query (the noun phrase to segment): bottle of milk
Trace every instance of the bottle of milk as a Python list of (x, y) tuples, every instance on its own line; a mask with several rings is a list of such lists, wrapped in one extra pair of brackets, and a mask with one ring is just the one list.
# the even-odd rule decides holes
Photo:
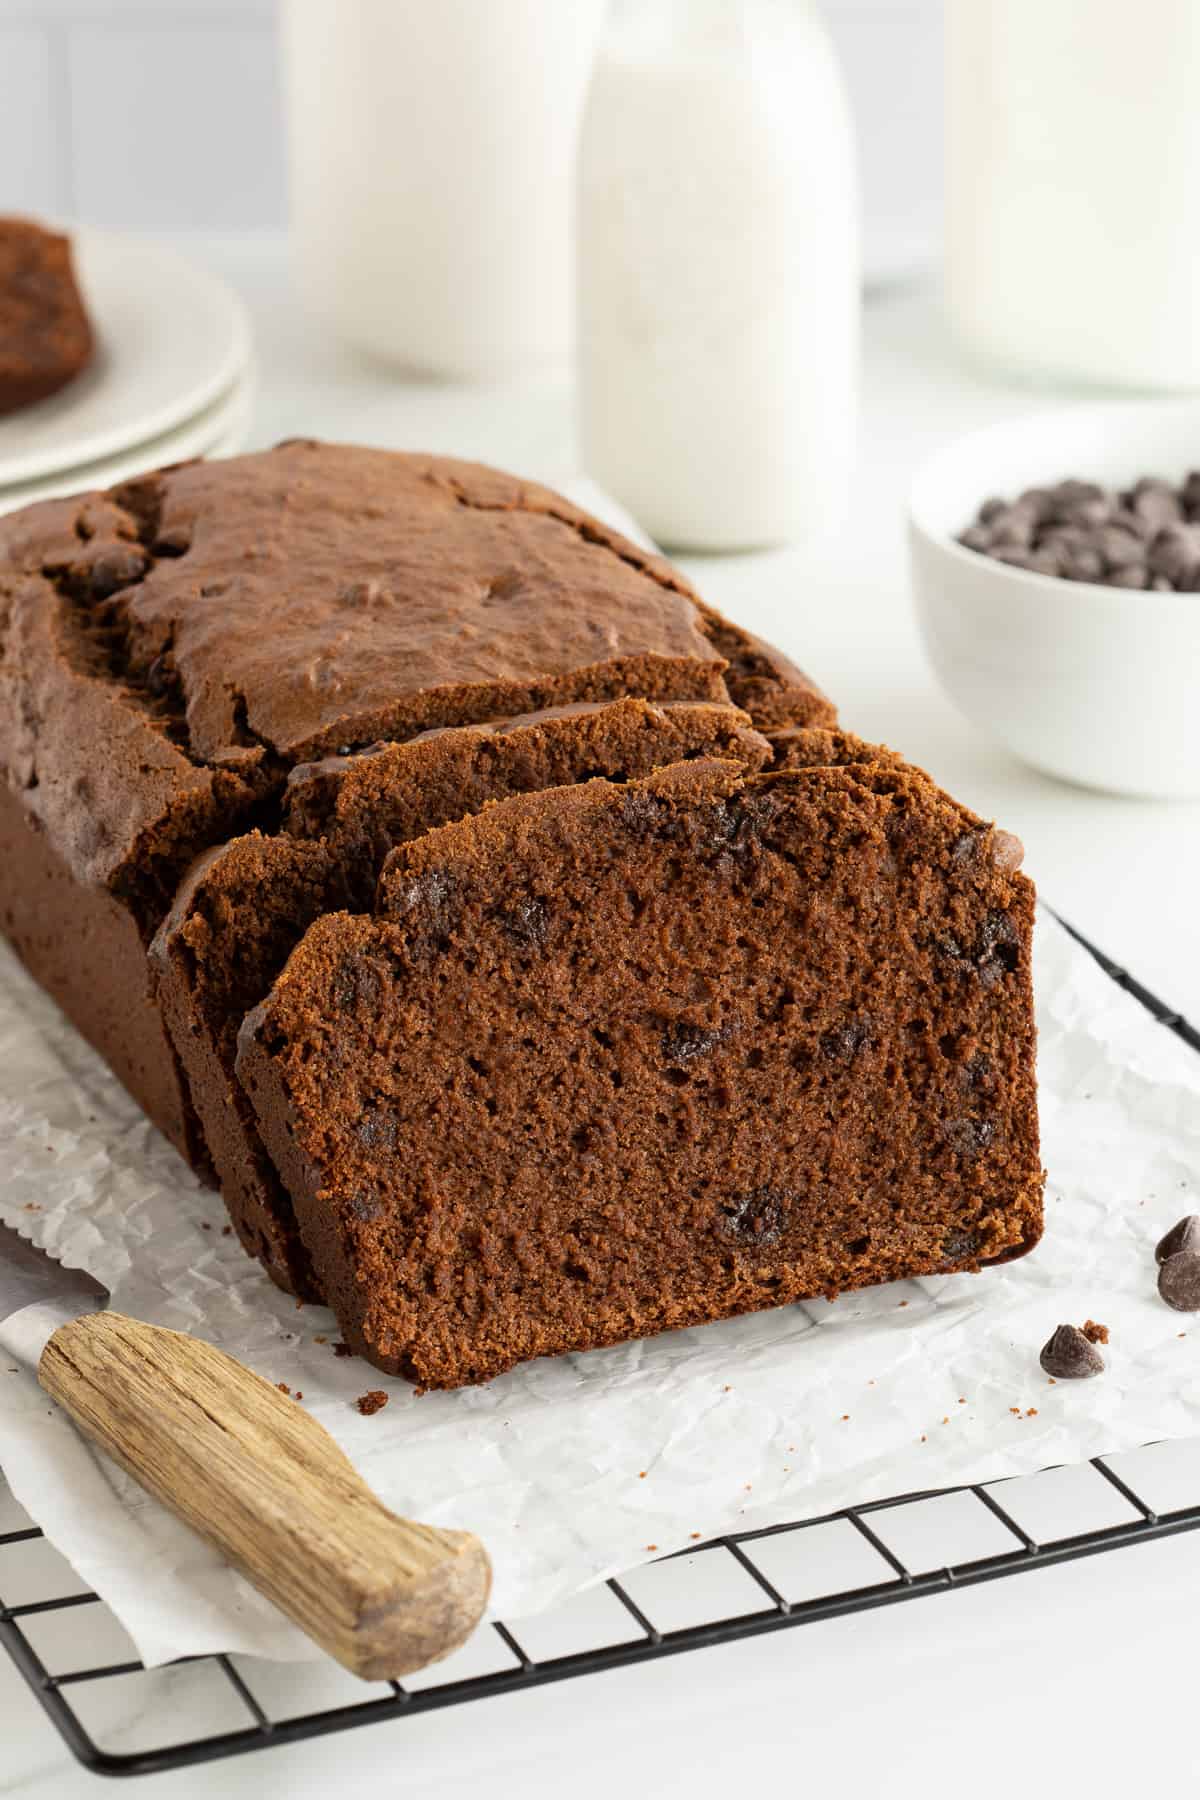
[(612, 0), (586, 104), (579, 151), (577, 241), (581, 426), (585, 468), (661, 542), (680, 549), (731, 550), (811, 537), (836, 524), (847, 494), (853, 446), (859, 307), (857, 203), (850, 123), (842, 82), (815, 0)]
[(1200, 258), (1191, 239), (1200, 159), (1200, 4), (1191, 0), (1037, 0), (961, 0), (946, 7), (946, 290), (949, 319), (960, 342), (981, 359), (1027, 379), (1070, 380), (1127, 388), (1200, 389)]
[(569, 355), (574, 321), (571, 236), (572, 175), (580, 114), (603, 14), (602, 0), (283, 0), (282, 25), (288, 112), (293, 247), (301, 289), (310, 305), (339, 335), (363, 349), (414, 371), (449, 378), (486, 377)]

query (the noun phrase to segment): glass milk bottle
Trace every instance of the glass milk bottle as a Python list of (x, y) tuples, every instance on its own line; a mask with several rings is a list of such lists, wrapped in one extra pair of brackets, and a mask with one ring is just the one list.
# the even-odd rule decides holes
[(982, 360), (1027, 378), (1138, 388), (1200, 388), (1200, 259), (1192, 235), (1200, 160), (1200, 7), (1195, 0), (1143, 0), (1133, 9), (1124, 0), (954, 0), (946, 6), (946, 295), (949, 320), (959, 342)]
[(569, 354), (573, 327), (571, 232), (572, 174), (579, 118), (603, 12), (601, 0), (284, 0), (282, 15), (288, 117), (293, 250), (303, 297), (339, 336), (376, 355), (419, 372), (448, 377), (486, 376)]
[(835, 524), (846, 498), (852, 454), (859, 309), (856, 191), (849, 115), (840, 76), (817, 6), (808, 0), (613, 0), (597, 58), (580, 138), (577, 234), (581, 430), (585, 470), (616, 496), (658, 541), (678, 548), (729, 550), (809, 537)]

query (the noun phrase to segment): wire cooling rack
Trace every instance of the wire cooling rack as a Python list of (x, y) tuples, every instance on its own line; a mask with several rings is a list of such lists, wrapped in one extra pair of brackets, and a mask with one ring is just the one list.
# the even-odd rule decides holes
[[(146, 1671), (122, 1627), (24, 1515), (0, 1512), (0, 1639), (73, 1754), (97, 1774), (132, 1775), (169, 1770), (446, 1707), (976, 1584), (1200, 1527), (1200, 1440), (1156, 1445), (1026, 1477), (871, 1502), (813, 1520), (736, 1533), (644, 1566), (516, 1626), (485, 1626), (454, 1658), (399, 1683), (361, 1684), (331, 1662), (287, 1666), (218, 1654)], [(1200, 1033), (1072, 930), (1110, 976), (1198, 1052)], [(81, 1666), (78, 1639), (85, 1634), (90, 1655), (107, 1654), (108, 1660)], [(177, 1738), (171, 1726), (186, 1716), (195, 1735)], [(89, 1630), (81, 1635), (75, 1609), (89, 1608)]]

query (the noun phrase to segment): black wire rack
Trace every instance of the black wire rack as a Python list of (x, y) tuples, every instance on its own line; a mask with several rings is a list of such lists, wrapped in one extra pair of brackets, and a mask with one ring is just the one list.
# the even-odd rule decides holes
[[(0, 1639), (71, 1752), (90, 1770), (113, 1777), (162, 1772), (538, 1686), (931, 1595), (1162, 1538), (1200, 1525), (1200, 1440), (1157, 1445), (1031, 1476), (879, 1500), (816, 1519), (731, 1534), (651, 1563), (519, 1625), (490, 1624), (446, 1662), (400, 1683), (361, 1684), (332, 1663), (281, 1665), (219, 1654), (147, 1670), (103, 1601), (84, 1590), (35, 1525), (18, 1518), (0, 1534)], [(1114, 981), (1198, 1052), (1200, 1033), (1068, 926)], [(89, 1643), (112, 1642), (112, 1661), (79, 1667), (75, 1610), (90, 1608)], [(183, 1715), (194, 1721), (194, 1736), (175, 1738), (171, 1723)]]

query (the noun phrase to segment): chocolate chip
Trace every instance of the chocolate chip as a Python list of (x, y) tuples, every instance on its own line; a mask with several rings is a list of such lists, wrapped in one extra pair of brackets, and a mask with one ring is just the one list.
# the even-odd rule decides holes
[(1141, 538), (1129, 530), (1114, 526), (1106, 526), (1099, 531), (1097, 546), (1110, 571), (1141, 562), (1145, 554)]
[(1143, 478), (1136, 483), (1131, 496), (1131, 509), (1147, 528), (1154, 532), (1183, 518), (1183, 505), (1180, 498), (1167, 482), (1153, 478)]
[(116, 592), (139, 581), (149, 565), (149, 558), (142, 548), (130, 544), (117, 544), (102, 551), (91, 563), (88, 574), (89, 592), (94, 599), (104, 599)]
[(1191, 1214), (1181, 1218), (1159, 1241), (1155, 1250), (1156, 1261), (1160, 1266), (1170, 1257), (1184, 1251), (1200, 1251), (1200, 1215)]
[(1086, 1337), (1083, 1331), (1073, 1325), (1061, 1324), (1041, 1350), (1039, 1359), (1042, 1369), (1056, 1380), (1085, 1379), (1102, 1373), (1106, 1365), (1100, 1350)]
[(975, 1160), (994, 1141), (996, 1128), (992, 1121), (985, 1119), (963, 1118), (947, 1121), (944, 1126), (944, 1135), (952, 1151), (964, 1160), (970, 1162)]
[(538, 951), (545, 946), (549, 928), (549, 918), (545, 904), (541, 900), (531, 897), (524, 897), (513, 907), (497, 915), (498, 921), (511, 937), (522, 949)]
[(1200, 1250), (1182, 1250), (1168, 1257), (1161, 1265), (1158, 1280), (1158, 1291), (1163, 1300), (1177, 1311), (1190, 1312), (1200, 1311)]
[(1062, 571), (1063, 577), (1069, 580), (1080, 582), (1097, 582), (1101, 580), (1104, 570), (1103, 559), (1098, 551), (1090, 547), (1082, 547), (1068, 551), (1064, 559)]
[(821, 1052), (831, 1060), (848, 1066), (853, 1062), (859, 1051), (870, 1042), (871, 1034), (869, 1020), (855, 1019), (823, 1033), (820, 1042)]
[(1024, 859), (1024, 846), (1019, 837), (1008, 831), (998, 828), (993, 830), (990, 843), (991, 857), (994, 867), (1004, 873), (1012, 873), (1019, 869)]
[(160, 655), (152, 661), (146, 672), (145, 683), (148, 692), (156, 698), (160, 698), (167, 693), (171, 682), (171, 665), (165, 656)]
[(952, 842), (949, 855), (952, 866), (958, 868), (969, 867), (977, 861), (986, 830), (972, 830), (958, 835)]
[(661, 1042), (663, 1060), (668, 1063), (684, 1063), (707, 1054), (720, 1044), (726, 1036), (726, 1027), (709, 1028), (683, 1021), (675, 1021), (663, 1030)]
[(977, 1231), (960, 1227), (949, 1229), (945, 1236), (942, 1248), (946, 1266), (956, 1265), (975, 1256), (980, 1246), (980, 1238)]
[(153, 553), (161, 557), (178, 557), (183, 555), (191, 548), (192, 536), (190, 527), (182, 524), (176, 524), (161, 532), (154, 542)]
[(768, 1188), (760, 1188), (722, 1207), (718, 1227), (721, 1235), (741, 1245), (752, 1247), (768, 1247), (777, 1243), (782, 1236), (786, 1212), (791, 1203), (791, 1196), (778, 1194)]
[(377, 1196), (359, 1192), (350, 1197), (347, 1204), (350, 1215), (359, 1222), (370, 1222), (380, 1217), (383, 1211), (383, 1205)]

